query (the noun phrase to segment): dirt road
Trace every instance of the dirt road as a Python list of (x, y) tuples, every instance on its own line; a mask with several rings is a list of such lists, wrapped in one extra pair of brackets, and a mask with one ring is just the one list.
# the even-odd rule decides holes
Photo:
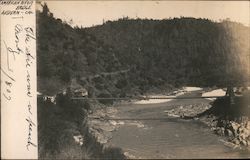
[[(250, 153), (244, 153), (243, 151), (235, 150), (224, 145), (223, 138), (216, 135), (209, 128), (199, 121), (191, 120), (185, 120), (178, 118), (169, 117), (164, 111), (167, 110), (172, 109), (177, 105), (183, 105), (183, 106), (191, 104), (208, 103), (211, 101), (204, 99), (183, 99), (179, 100), (173, 100), (169, 102), (157, 104), (121, 104), (117, 106), (118, 112), (115, 117), (122, 120), (119, 120), (125, 123), (119, 126), (117, 130), (112, 133), (112, 138), (107, 145), (122, 148), (126, 155), (131, 158), (204, 158), (229, 158), (250, 157)], [(196, 91), (188, 93), (182, 96), (197, 96), (201, 95), (201, 91)]]

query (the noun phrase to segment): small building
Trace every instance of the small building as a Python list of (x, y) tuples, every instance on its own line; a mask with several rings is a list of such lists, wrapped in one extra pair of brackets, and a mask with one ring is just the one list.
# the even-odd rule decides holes
[(88, 92), (85, 88), (79, 88), (81, 89), (76, 89), (73, 91), (74, 95), (74, 96), (79, 97), (87, 97), (88, 96)]

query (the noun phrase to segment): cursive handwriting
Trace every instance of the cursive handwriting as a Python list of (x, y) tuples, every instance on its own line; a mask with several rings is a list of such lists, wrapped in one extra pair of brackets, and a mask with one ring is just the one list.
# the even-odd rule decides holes
[(26, 84), (27, 88), (27, 95), (28, 97), (32, 97), (31, 88), (31, 82), (30, 84), (31, 78), (30, 80), (31, 77), (28, 70), (27, 71), (26, 79), (27, 77), (26, 81), (27, 79), (27, 86)]
[(30, 102), (29, 100), (28, 106), (28, 110), (30, 114), (31, 116), (32, 114), (31, 109), (32, 107)]
[(33, 142), (32, 141), (32, 133), (33, 129), (32, 131), (33, 127), (35, 127), (36, 126), (34, 122), (32, 121), (30, 117), (29, 116), (26, 120), (28, 123), (28, 135), (26, 147), (28, 151), (30, 146), (37, 147), (37, 145)]
[(20, 40), (19, 41), (19, 36), (23, 30), (22, 25), (18, 24), (16, 25), (15, 26), (15, 39), (16, 49), (16, 53), (20, 54), (21, 53), (23, 52), (21, 48), (20, 50), (19, 44)]
[(32, 40), (36, 40), (34, 31), (31, 27), (27, 27), (26, 29), (25, 27), (26, 35), (25, 41), (26, 45), (32, 38)]
[(9, 100), (7, 101), (11, 100), (11, 89), (13, 85), (13, 84), (15, 81), (16, 80), (12, 77), (1, 68), (1, 71), (3, 74), (4, 75), (7, 77), (7, 81), (6, 79), (4, 82), (5, 85), (1, 86), (4, 88), (2, 92), (2, 93), (6, 100)]
[(12, 54), (12, 55), (15, 61), (15, 54), (19, 54), (24, 52), (23, 51), (20, 47), (20, 35), (23, 30), (21, 25), (19, 24), (18, 24), (14, 26), (16, 27), (14, 29), (15, 35), (15, 49), (13, 49), (7, 45), (5, 41), (3, 41), (5, 45), (5, 47), (7, 51), (7, 55)]
[(26, 68), (31, 67), (32, 62), (33, 64), (32, 60), (34, 60), (34, 58), (31, 54), (30, 50), (27, 46), (25, 49), (26, 51)]
[(10, 58), (9, 54), (10, 56), (10, 52), (11, 54), (12, 52), (13, 60), (15, 60), (15, 53), (14, 55), (15, 51), (14, 51), (9, 47), (7, 45), (5, 41), (3, 41), (6, 49), (6, 53), (7, 61), (6, 59), (8, 70), (9, 72), (13, 72), (13, 69), (11, 67)]
[[(35, 0), (0, 0), (1, 8), (0, 15), (7, 21), (3, 25), (8, 26), (4, 28), (1, 42), (2, 46), (1, 51), (2, 63), (0, 68), (2, 77), (1, 82), (1, 94), (4, 106), (6, 104), (6, 109), (3, 114), (10, 113), (10, 116), (17, 116), (16, 119), (21, 119), (22, 123), (14, 128), (12, 127), (7, 127), (4, 133), (14, 132), (16, 131), (23, 135), (22, 138), (18, 137), (12, 137), (12, 140), (6, 141), (9, 146), (8, 152), (13, 152), (13, 154), (21, 152), (28, 155), (21, 156), (24, 158), (36, 157), (35, 153), (38, 146), (37, 137), (36, 96), (36, 82), (35, 84), (36, 76), (36, 42), (35, 22), (33, 22), (33, 18), (35, 18)], [(22, 146), (22, 147), (17, 150), (12, 142), (15, 142)], [(12, 111), (14, 110), (21, 114), (16, 115)]]
[[(28, 98), (29, 98), (33, 97), (32, 88), (32, 83), (31, 83), (33, 79), (30, 73), (32, 68), (33, 61), (35, 60), (35, 56), (34, 58), (32, 51), (32, 48), (30, 48), (30, 42), (32, 45), (32, 40), (36, 40), (34, 30), (30, 27), (26, 27), (25, 29), (24, 27), (25, 33), (25, 38), (24, 36), (25, 46), (25, 52), (26, 58), (25, 56), (26, 78), (26, 94)], [(28, 115), (29, 113), (28, 119), (26, 119), (29, 123), (29, 127), (28, 125), (29, 131), (27, 140), (27, 144), (26, 146), (28, 151), (30, 146), (36, 147), (38, 145), (35, 145), (32, 141), (32, 130), (35, 125), (33, 121), (31, 120), (30, 116), (32, 116), (32, 106), (29, 100), (27, 107), (28, 109)]]
[[(11, 93), (12, 93), (11, 89), (15, 81), (15, 80), (11, 75), (11, 74), (13, 71), (10, 61), (9, 52), (13, 51), (12, 50), (11, 48), (7, 46), (7, 44), (3, 40), (6, 50), (6, 58), (7, 68), (5, 71), (1, 66), (1, 72), (4, 73), (2, 74), (8, 78), (4, 81), (4, 85), (2, 85), (2, 88), (4, 88), (2, 91), (2, 93), (6, 100), (10, 101), (11, 99)], [(13, 58), (13, 60), (15, 60), (15, 56), (12, 52)]]
[(16, 59), (16, 55), (18, 55), (23, 52), (21, 48), (20, 47), (20, 38), (23, 30), (22, 25), (18, 24), (16, 24), (14, 28), (15, 43), (15, 47), (14, 49), (8, 46), (6, 42), (3, 39), (3, 42), (5, 47), (6, 53), (5, 51), (6, 56), (6, 60), (7, 68), (5, 71), (2, 67), (1, 70), (1, 71), (7, 78), (8, 79), (4, 81), (4, 85), (2, 87), (4, 88), (2, 93), (6, 100), (10, 101), (12, 98), (11, 94), (12, 92), (12, 87), (15, 81), (13, 77), (10, 75), (14, 72), (12, 66), (13, 68), (12, 64)]
[(25, 40), (26, 48), (25, 46), (26, 60), (26, 68), (27, 68), (26, 72), (27, 72), (26, 76), (27, 86), (26, 84), (27, 88), (27, 95), (28, 97), (32, 97), (32, 93), (31, 92), (32, 88), (31, 83), (31, 77), (29, 71), (30, 68), (33, 62), (33, 61), (35, 58), (33, 57), (29, 47), (29, 42), (30, 44), (31, 40), (35, 40), (36, 39), (34, 34), (34, 30), (30, 27), (27, 27), (23, 30), (25, 30)]

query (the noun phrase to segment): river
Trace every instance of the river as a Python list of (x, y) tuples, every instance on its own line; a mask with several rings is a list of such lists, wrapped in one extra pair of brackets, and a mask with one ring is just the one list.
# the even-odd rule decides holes
[[(117, 130), (113, 132), (112, 139), (108, 142), (107, 146), (119, 147), (131, 158), (143, 158), (147, 159), (158, 158), (176, 158), (180, 159), (187, 158), (191, 159), (194, 158), (250, 158), (250, 153), (229, 147), (225, 145), (223, 137), (218, 136), (211, 131), (207, 126), (200, 122), (195, 120), (185, 120), (178, 118), (169, 117), (164, 111), (168, 109), (172, 109), (177, 105), (184, 105), (202, 103), (207, 103), (212, 102), (206, 99), (180, 99), (178, 100), (173, 100), (165, 103), (153, 104), (133, 104), (135, 103), (120, 104), (115, 107), (118, 109), (117, 117), (125, 122), (125, 124), (120, 126)], [(194, 96), (201, 95), (201, 91), (196, 91), (188, 93), (182, 96)], [(131, 125), (131, 122), (136, 122), (142, 125), (141, 126), (135, 125)]]

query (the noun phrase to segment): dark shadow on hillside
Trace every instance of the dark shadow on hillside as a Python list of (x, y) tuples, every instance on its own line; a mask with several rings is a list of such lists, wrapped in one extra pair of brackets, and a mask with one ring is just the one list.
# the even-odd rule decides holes
[(198, 115), (198, 117), (200, 117), (206, 115), (213, 115), (219, 118), (220, 119), (238, 121), (240, 121), (241, 117), (250, 117), (250, 93), (248, 93), (246, 94), (238, 97), (234, 97), (233, 102), (232, 104), (230, 101), (230, 97), (226, 96), (221, 98), (216, 99), (212, 104), (212, 107), (204, 112)]
[[(39, 158), (42, 159), (125, 159), (122, 150), (120, 148), (106, 147), (97, 141), (96, 137), (93, 136), (90, 132), (87, 123), (87, 111), (90, 107), (90, 103), (86, 101), (72, 101), (68, 95), (64, 96), (59, 93), (56, 98), (56, 104), (48, 101), (45, 101), (40, 98), (38, 100), (38, 120), (39, 152)], [(74, 140), (73, 135), (83, 135), (84, 142), (82, 146), (78, 145)]]

